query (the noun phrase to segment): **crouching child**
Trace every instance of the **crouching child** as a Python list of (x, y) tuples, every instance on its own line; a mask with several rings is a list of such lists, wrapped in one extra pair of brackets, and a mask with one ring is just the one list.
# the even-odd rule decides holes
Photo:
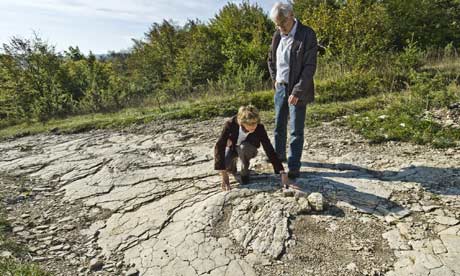
[(237, 161), (239, 158), (243, 166), (240, 173), (242, 185), (249, 183), (249, 172), (250, 160), (257, 155), (257, 151), (261, 144), (276, 173), (281, 175), (281, 183), (283, 187), (288, 187), (288, 178), (281, 162), (277, 156), (267, 134), (264, 125), (260, 123), (260, 118), (258, 109), (251, 105), (240, 107), (237, 115), (233, 117), (225, 123), (221, 134), (215, 146), (214, 152), (215, 156), (215, 170), (219, 170), (222, 177), (222, 191), (230, 190), (229, 178), (229, 174), (237, 175)]

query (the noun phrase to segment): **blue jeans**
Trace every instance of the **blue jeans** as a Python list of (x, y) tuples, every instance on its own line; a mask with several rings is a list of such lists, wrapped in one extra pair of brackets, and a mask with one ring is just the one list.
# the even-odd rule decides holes
[(279, 158), (286, 161), (286, 151), (287, 129), (288, 117), (289, 115), (290, 137), (290, 146), (289, 155), (287, 159), (288, 163), (288, 167), (290, 171), (299, 171), (302, 163), (300, 162), (303, 148), (304, 138), (304, 132), (306, 113), (306, 106), (288, 105), (288, 96), (286, 92), (286, 88), (284, 85), (276, 84), (274, 99), (275, 107), (275, 128), (274, 132), (275, 150)]

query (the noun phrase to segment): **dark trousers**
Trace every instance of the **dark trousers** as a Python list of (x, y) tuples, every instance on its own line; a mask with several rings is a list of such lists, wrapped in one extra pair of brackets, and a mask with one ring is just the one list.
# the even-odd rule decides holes
[(238, 156), (242, 164), (242, 168), (241, 173), (242, 176), (249, 174), (250, 159), (254, 158), (257, 154), (257, 148), (248, 142), (244, 142), (239, 146), (234, 147), (234, 149), (227, 147), (225, 155), (225, 162), (226, 170), (232, 173), (236, 173), (237, 169), (237, 161)]

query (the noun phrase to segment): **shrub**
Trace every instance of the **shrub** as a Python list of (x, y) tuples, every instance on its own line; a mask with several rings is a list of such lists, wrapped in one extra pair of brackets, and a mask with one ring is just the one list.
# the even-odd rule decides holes
[(317, 85), (317, 91), (318, 97), (316, 101), (319, 103), (323, 103), (343, 101), (347, 101), (363, 97), (373, 96), (386, 90), (385, 89), (379, 76), (371, 71), (370, 72), (362, 71), (355, 71), (353, 72), (347, 73), (341, 78), (337, 80), (322, 82)]
[(298, 16), (302, 22), (312, 27), (317, 33), (318, 40), (328, 48), (326, 55), (326, 60), (336, 60), (351, 68), (368, 68), (377, 64), (386, 50), (390, 49), (390, 39), (392, 35), (390, 25), (389, 17), (383, 4), (379, 1), (358, 0), (344, 1), (323, 1), (301, 0), (295, 2), (294, 7)]

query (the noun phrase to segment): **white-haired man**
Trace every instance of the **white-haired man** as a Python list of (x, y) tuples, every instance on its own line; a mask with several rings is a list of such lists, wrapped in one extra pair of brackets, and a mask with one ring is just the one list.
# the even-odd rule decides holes
[[(268, 66), (271, 77), (274, 83), (275, 93), (274, 97), (275, 107), (275, 128), (274, 132), (275, 150), (278, 156), (281, 160), (287, 160), (289, 170), (288, 174), (289, 178), (298, 178), (301, 165), (301, 158), (304, 140), (304, 131), (306, 112), (306, 105), (314, 101), (314, 83), (313, 78), (316, 70), (318, 45), (315, 32), (309, 27), (303, 25), (299, 20), (294, 17), (292, 4), (276, 2), (271, 10), (270, 15), (272, 20), (276, 25), (277, 29), (273, 36), (268, 59)], [(289, 115), (290, 133), (290, 147), (288, 159), (286, 159), (286, 146), (288, 117)]]

